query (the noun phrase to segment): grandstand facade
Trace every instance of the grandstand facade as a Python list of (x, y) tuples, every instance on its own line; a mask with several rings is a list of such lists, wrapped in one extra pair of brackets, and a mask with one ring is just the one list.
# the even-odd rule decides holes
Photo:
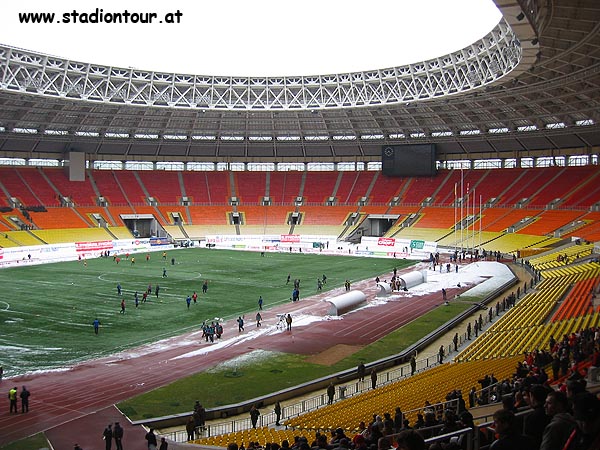
[[(73, 241), (75, 229), (80, 235), (79, 240), (100, 240), (133, 235), (134, 230), (125, 219), (138, 215), (152, 217), (173, 240), (202, 240), (213, 234), (255, 235), (260, 234), (287, 234), (330, 235), (342, 240), (363, 236), (423, 238), (445, 247), (480, 247), (507, 252), (547, 246), (566, 238), (576, 237), (590, 241), (599, 240), (600, 194), (597, 165), (567, 167), (452, 170), (441, 170), (431, 178), (401, 178), (387, 177), (375, 171), (282, 172), (87, 170), (85, 181), (69, 181), (68, 172), (61, 168), (12, 166), (0, 168), (0, 186), (4, 194), (0, 223), (3, 247)], [(386, 230), (369, 225), (371, 218), (387, 218)], [(463, 191), (462, 198), (457, 192), (458, 185)]]
[[(489, 34), (461, 51), (406, 66), (346, 74), (272, 78), (209, 77), (117, 68), (68, 60), (0, 45), (0, 248), (24, 247), (63, 243), (126, 240), (140, 236), (132, 217), (150, 218), (153, 224), (141, 233), (168, 237), (172, 241), (202, 241), (213, 235), (326, 235), (335, 240), (359, 243), (362, 237), (433, 241), (439, 248), (497, 251), (526, 262), (537, 291), (525, 297), (455, 357), (455, 365), (442, 365), (398, 386), (391, 383), (383, 389), (289, 420), (287, 437), (342, 427), (349, 433), (364, 416), (364, 408), (390, 410), (398, 403), (400, 388), (412, 398), (406, 407), (417, 411), (424, 398), (438, 402), (456, 385), (446, 384), (434, 393), (423, 387), (462, 378), (464, 390), (489, 370), (508, 378), (521, 354), (549, 346), (551, 338), (600, 326), (600, 313), (594, 300), (600, 281), (595, 242), (600, 241), (600, 71), (600, 6), (594, 1), (494, 0), (504, 17)], [(435, 144), (437, 173), (424, 177), (391, 177), (381, 174), (383, 146), (419, 143)], [(222, 446), (229, 441), (280, 439), (266, 428), (253, 435), (246, 431), (197, 443)]]
[[(5, 46), (0, 48), (0, 158), (8, 167), (1, 168), (3, 246), (22, 245), (43, 242), (70, 239), (40, 230), (104, 228), (104, 238), (128, 234), (124, 216), (150, 214), (160, 231), (176, 240), (200, 239), (210, 234), (316, 234), (319, 227), (340, 239), (359, 239), (361, 235), (412, 236), (450, 246), (489, 245), (506, 253), (573, 235), (594, 241), (598, 237), (597, 217), (600, 199), (597, 187), (599, 131), (598, 21), (600, 12), (592, 0), (547, 4), (531, 0), (514, 3), (496, 1), (504, 17), (489, 34), (466, 48), (435, 59), (387, 69), (313, 77), (251, 78), (190, 76), (116, 68), (68, 60)], [(420, 143), (435, 144), (438, 174), (430, 177), (387, 177), (380, 174), (383, 146)], [(389, 222), (384, 228), (368, 226), (368, 217), (383, 217)], [(454, 231), (471, 228), (469, 245)], [(73, 178), (74, 165), (82, 174)]]

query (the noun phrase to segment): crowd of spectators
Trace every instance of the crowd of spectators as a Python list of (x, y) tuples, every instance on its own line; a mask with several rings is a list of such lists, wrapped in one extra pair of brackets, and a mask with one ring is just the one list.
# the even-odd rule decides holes
[[(313, 440), (298, 436), (294, 442), (268, 443), (263, 447), (257, 442), (249, 443), (247, 449), (284, 450), (387, 450), (396, 448), (402, 450), (452, 450), (472, 448), (488, 448), (492, 450), (600, 450), (600, 399), (587, 389), (586, 374), (587, 369), (600, 366), (600, 326), (564, 336), (558, 341), (551, 338), (549, 348), (525, 354), (522, 362), (518, 364), (511, 379), (497, 380), (492, 373), (480, 379), (481, 389), (473, 389), (468, 395), (468, 407), (461, 390), (455, 390), (447, 394), (445, 402), (434, 405), (426, 403), (413, 424), (397, 407), (394, 413), (374, 414), (369, 424), (361, 422), (351, 434), (339, 427), (330, 434), (317, 432)], [(496, 403), (498, 407), (493, 416), (493, 423), (483, 426), (475, 424), (470, 408)], [(238, 449), (237, 444), (231, 444), (228, 450), (246, 450), (243, 445)], [(557, 358), (561, 362), (557, 372), (553, 368)]]

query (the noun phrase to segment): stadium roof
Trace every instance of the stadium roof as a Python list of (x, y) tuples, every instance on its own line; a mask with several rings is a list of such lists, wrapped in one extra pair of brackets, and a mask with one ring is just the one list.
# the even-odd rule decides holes
[(216, 161), (379, 161), (382, 144), (436, 142), (439, 160), (518, 157), (539, 155), (597, 153), (594, 147), (600, 145), (600, 73), (600, 4), (594, 0), (559, 0), (549, 3), (542, 0), (495, 1), (504, 18), (488, 35), (464, 49), (420, 63), (371, 71), (301, 77), (233, 77), (193, 76), (118, 68), (71, 61), (0, 45), (0, 156), (30, 158), (64, 158), (67, 151), (84, 151), (94, 160)]
[[(73, 4), (72, 0), (28, 0), (26, 5), (15, 2), (7, 2), (0, 17), (0, 42), (13, 47), (32, 50), (66, 59), (110, 66), (186, 74), (281, 77), (340, 73), (371, 70), (422, 61), (461, 49), (486, 35), (500, 20), (501, 15), (492, 0), (372, 0), (368, 7), (360, 0), (305, 0), (300, 4), (278, 0), (222, 0), (218, 2), (201, 1), (175, 5), (159, 0), (145, 0), (141, 6), (130, 0), (103, 0), (100, 8)], [(177, 11), (181, 15), (173, 18), (176, 23), (165, 23), (163, 16)], [(60, 24), (39, 22), (45, 19), (60, 20)], [(151, 18), (151, 23), (138, 23), (145, 18)]]

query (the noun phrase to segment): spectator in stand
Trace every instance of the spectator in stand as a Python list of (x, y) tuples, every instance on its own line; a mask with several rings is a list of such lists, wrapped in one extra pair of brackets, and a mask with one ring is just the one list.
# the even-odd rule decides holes
[(515, 417), (513, 412), (505, 409), (502, 409), (495, 412), (493, 416), (494, 420), (494, 428), (497, 435), (498, 435), (498, 439), (491, 444), (490, 450), (530, 450), (533, 448), (533, 444), (530, 438), (515, 431), (514, 421)]
[(396, 407), (395, 411), (394, 420), (394, 425), (395, 431), (397, 434), (401, 430), (403, 426), (404, 416), (400, 407)]
[(533, 439), (532, 450), (538, 450), (540, 447), (544, 430), (546, 426), (550, 423), (550, 417), (547, 416), (544, 409), (544, 404), (549, 391), (545, 386), (535, 384), (531, 386), (525, 397), (528, 404), (533, 411), (524, 417), (523, 422), (523, 434)]
[(573, 402), (574, 416), (577, 422), (578, 426), (574, 433), (570, 436), (567, 450), (575, 449), (580, 450), (595, 450), (600, 448), (600, 401), (597, 396), (586, 391), (573, 397)]
[(544, 428), (540, 450), (562, 450), (572, 432), (576, 427), (576, 423), (574, 418), (569, 412), (568, 400), (565, 394), (559, 391), (551, 391), (547, 396), (544, 407), (547, 415), (551, 417), (551, 422)]
[(390, 450), (392, 447), (390, 440), (390, 439), (384, 436), (384, 437), (379, 438), (377, 445), (377, 449), (380, 450)]
[(423, 438), (417, 431), (413, 430), (405, 430), (400, 432), (396, 438), (397, 446), (397, 450), (425, 450), (425, 443)]

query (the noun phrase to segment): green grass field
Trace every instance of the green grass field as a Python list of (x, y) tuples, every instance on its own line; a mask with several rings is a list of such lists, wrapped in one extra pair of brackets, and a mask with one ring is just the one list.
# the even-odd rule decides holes
[(298, 385), (318, 378), (356, 367), (361, 362), (370, 362), (398, 353), (470, 307), (468, 302), (456, 302), (446, 306), (436, 308), (427, 314), (347, 357), (330, 365), (315, 364), (307, 361), (307, 356), (264, 351), (253, 352), (252, 358), (224, 362), (207, 371), (191, 375), (175, 382), (124, 401), (118, 404), (119, 409), (132, 420), (137, 420), (187, 412), (191, 411), (190, 399), (201, 399), (204, 406), (212, 408), (244, 401)]
[[(112, 258), (88, 260), (86, 266), (81, 262), (69, 262), (0, 270), (0, 282), (3, 287), (0, 299), (0, 345), (5, 376), (12, 376), (32, 371), (63, 367), (79, 361), (102, 356), (198, 328), (203, 321), (218, 317), (228, 320), (243, 314), (255, 314), (259, 294), (264, 297), (264, 309), (290, 300), (292, 285), (286, 285), (287, 275), (301, 279), (301, 298), (316, 293), (316, 279), (326, 273), (328, 289), (342, 286), (345, 280), (355, 281), (370, 278), (413, 264), (412, 261), (339, 256), (267, 253), (263, 258), (260, 253), (192, 248), (169, 251), (165, 262), (161, 252), (153, 252), (149, 261), (145, 261), (145, 254), (137, 254), (135, 265), (124, 259), (117, 265)], [(117, 283), (121, 284), (126, 302), (126, 314), (120, 314), (120, 299), (116, 290)], [(188, 310), (185, 299), (195, 291), (199, 294), (199, 302)], [(151, 283), (153, 290), (146, 303), (141, 303), (141, 294)], [(99, 336), (94, 335), (92, 323), (96, 317), (101, 323)], [(136, 310), (134, 303), (134, 291), (139, 291), (140, 305)], [(208, 280), (208, 294), (202, 295), (201, 289), (204, 280)], [(161, 286), (159, 300), (153, 295), (156, 283)], [(167, 270), (168, 278), (162, 278), (163, 268)], [(171, 265), (171, 258), (175, 258), (175, 265)]]

